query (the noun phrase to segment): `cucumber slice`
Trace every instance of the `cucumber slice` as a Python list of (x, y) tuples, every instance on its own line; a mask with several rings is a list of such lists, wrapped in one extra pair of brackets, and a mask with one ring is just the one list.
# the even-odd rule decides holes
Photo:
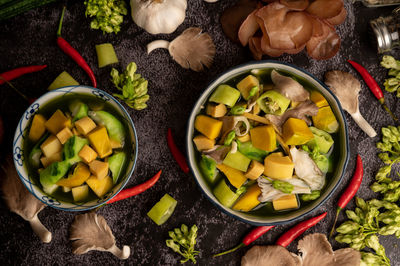
[(215, 160), (204, 155), (202, 155), (202, 159), (200, 161), (199, 166), (201, 171), (206, 178), (209, 183), (212, 184), (214, 183), (218, 175), (217, 174), (217, 164)]
[(213, 190), (214, 195), (222, 205), (229, 208), (234, 204), (241, 194), (245, 192), (247, 190), (243, 187), (242, 187), (236, 190), (236, 192), (232, 191), (231, 189), (223, 178)]
[(123, 166), (126, 159), (126, 156), (124, 152), (116, 152), (115, 154), (109, 157), (107, 161), (109, 165), (109, 168), (112, 173), (113, 183), (116, 184), (118, 180)]
[(89, 111), (88, 113), (90, 118), (94, 120), (97, 124), (104, 125), (106, 128), (110, 138), (118, 142), (123, 146), (124, 146), (125, 136), (125, 130), (123, 125), (116, 117), (109, 113), (105, 111)]
[(148, 217), (154, 221), (157, 225), (161, 225), (167, 221), (174, 211), (175, 208), (177, 204), (177, 201), (168, 194), (166, 194), (159, 200), (161, 201), (157, 202), (147, 214)]
[(65, 71), (58, 76), (56, 78), (50, 85), (48, 88), (49, 91), (57, 89), (62, 87), (74, 85), (80, 85), (70, 74)]
[(118, 63), (118, 59), (116, 55), (115, 51), (111, 43), (104, 43), (104, 44), (96, 45), (96, 51), (98, 59), (98, 64), (100, 69), (101, 68), (111, 64)]
[(78, 100), (74, 100), (76, 101), (71, 102), (69, 106), (69, 109), (71, 113), (73, 118), (72, 122), (74, 122), (86, 116), (88, 116), (89, 106), (84, 103)]

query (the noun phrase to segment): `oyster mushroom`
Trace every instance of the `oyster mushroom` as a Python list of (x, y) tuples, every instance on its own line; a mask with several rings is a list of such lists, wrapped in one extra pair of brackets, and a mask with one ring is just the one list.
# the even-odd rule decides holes
[(38, 217), (38, 213), (47, 206), (41, 202), (34, 197), (24, 186), (18, 176), (14, 165), (13, 164), (12, 157), (8, 156), (4, 165), (1, 166), (4, 172), (1, 188), (3, 192), (3, 196), (7, 205), (11, 211), (17, 214), (30, 223), (31, 226), (36, 235), (38, 235), (42, 242), (48, 243), (52, 240), (52, 235), (40, 221)]
[(205, 33), (202, 33), (202, 29), (193, 27), (187, 29), (179, 36), (170, 42), (163, 40), (157, 40), (152, 42), (147, 45), (147, 53), (150, 54), (155, 49), (162, 48), (167, 49), (174, 60), (185, 69), (191, 69), (195, 71), (203, 71), (205, 65), (208, 69), (212, 65), (213, 59), (216, 51), (215, 46), (209, 34)]
[(356, 266), (360, 265), (361, 257), (361, 256), (360, 252), (351, 248), (343, 248), (338, 250), (334, 251), (335, 261), (336, 265), (343, 266)]
[[(258, 185), (260, 188), (262, 193), (261, 194), (257, 199), (261, 202), (265, 202), (272, 201), (281, 197), (287, 195), (279, 190), (274, 188), (272, 184), (268, 179), (261, 177), (260, 176), (257, 180)], [(311, 192), (310, 187), (302, 180), (296, 177), (294, 177), (289, 179), (285, 179), (284, 182), (288, 182), (294, 186), (292, 191), (291, 194), (310, 194)]]
[(106, 251), (110, 252), (116, 256), (121, 259), (127, 259), (130, 254), (130, 247), (125, 245), (121, 250), (116, 246), (116, 242), (111, 230), (106, 221), (103, 217), (93, 212), (89, 212), (89, 213), (77, 215), (74, 220), (71, 226), (70, 231), (70, 240), (72, 240), (72, 248), (74, 254), (83, 254), (89, 251), (93, 250)]
[(266, 265), (295, 266), (297, 265), (296, 260), (287, 249), (281, 246), (273, 245), (268, 246), (255, 246), (250, 249), (246, 253), (242, 258), (241, 263), (242, 266), (268, 266)]
[(354, 120), (365, 133), (370, 137), (375, 137), (377, 134), (375, 130), (368, 123), (361, 114), (359, 110), (359, 103), (358, 98), (361, 87), (360, 82), (352, 75), (350, 73), (337, 70), (326, 72), (325, 77), (325, 83), (328, 85), (339, 100), (343, 108), (351, 115)]
[(285, 112), (284, 114), (280, 116), (269, 114), (266, 115), (266, 118), (276, 127), (279, 132), (282, 132), (282, 126), (286, 121), (287, 119), (292, 118), (296, 118), (304, 120), (308, 125), (311, 125), (311, 121), (309, 117), (309, 116), (313, 116), (317, 115), (318, 111), (318, 107), (312, 101), (308, 100), (301, 103), (297, 106), (296, 107)]
[(271, 75), (272, 82), (275, 84), (274, 89), (276, 90), (283, 95), (293, 101), (300, 102), (304, 101), (308, 99), (309, 99), (309, 92), (306, 90), (304, 88), (301, 84), (292, 78), (290, 77), (279, 74), (276, 70), (272, 70)]
[(217, 145), (215, 147), (209, 150), (202, 151), (203, 154), (208, 156), (213, 159), (219, 164), (221, 164), (228, 153), (231, 149), (231, 148), (227, 146)]

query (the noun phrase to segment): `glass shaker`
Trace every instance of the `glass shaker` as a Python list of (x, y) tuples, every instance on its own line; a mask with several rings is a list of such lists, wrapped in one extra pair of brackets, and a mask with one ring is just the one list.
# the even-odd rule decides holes
[(373, 38), (372, 39), (375, 44), (377, 48), (378, 53), (382, 53), (387, 52), (393, 49), (400, 47), (400, 6), (392, 12), (392, 15), (385, 17), (379, 17), (376, 19), (370, 21), (371, 30)]
[(400, 5), (400, 0), (350, 0), (354, 3), (358, 1), (363, 3), (365, 6), (370, 7), (391, 6), (389, 5)]

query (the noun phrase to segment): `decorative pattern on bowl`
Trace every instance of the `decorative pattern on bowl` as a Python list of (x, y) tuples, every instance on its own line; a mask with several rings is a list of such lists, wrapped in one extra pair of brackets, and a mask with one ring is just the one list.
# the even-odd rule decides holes
[[(342, 179), (344, 173), (348, 162), (349, 153), (349, 149), (348, 131), (344, 113), (338, 100), (334, 94), (324, 84), (311, 74), (291, 64), (281, 62), (272, 60), (264, 60), (266, 61), (253, 62), (235, 67), (222, 74), (212, 82), (208, 86), (198, 100), (195, 105), (190, 116), (187, 131), (186, 145), (189, 163), (191, 169), (198, 185), (205, 196), (214, 204), (225, 213), (239, 220), (256, 226), (263, 225), (276, 225), (291, 222), (300, 218), (306, 215), (324, 203), (333, 193)], [(273, 69), (280, 70), (291, 73), (304, 79), (316, 88), (328, 101), (337, 119), (340, 126), (338, 135), (339, 141), (339, 150), (340, 156), (332, 178), (323, 193), (321, 193), (321, 197), (306, 206), (296, 210), (283, 212), (269, 216), (263, 216), (252, 213), (247, 213), (233, 210), (222, 205), (213, 194), (211, 186), (205, 181), (199, 169), (196, 154), (197, 152), (192, 140), (194, 136), (194, 124), (195, 118), (202, 108), (211, 94), (217, 86), (226, 82), (239, 75), (246, 73), (253, 69)]]
[[(13, 146), (13, 154), (14, 164), (21, 180), (25, 186), (37, 199), (54, 208), (69, 211), (83, 211), (95, 208), (104, 204), (122, 190), (129, 180), (134, 170), (138, 153), (137, 137), (135, 128), (132, 120), (129, 114), (121, 104), (113, 97), (106, 92), (92, 87), (85, 86), (70, 86), (51, 91), (43, 95), (30, 106), (22, 116), (17, 127), (14, 137)], [(91, 95), (111, 104), (120, 115), (124, 118), (129, 131), (129, 135), (132, 141), (132, 155), (125, 175), (120, 178), (121, 181), (116, 185), (104, 196), (100, 199), (96, 199), (85, 203), (73, 203), (60, 200), (55, 198), (50, 195), (46, 194), (36, 182), (35, 180), (29, 177), (25, 162), (23, 147), (24, 141), (28, 133), (28, 128), (35, 113), (38, 112), (41, 106), (45, 105), (54, 98), (72, 94), (82, 94)]]

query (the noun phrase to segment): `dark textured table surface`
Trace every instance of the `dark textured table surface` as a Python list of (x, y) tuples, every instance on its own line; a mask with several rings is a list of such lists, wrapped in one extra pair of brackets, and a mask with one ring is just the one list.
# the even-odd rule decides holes
[[(183, 173), (173, 159), (168, 150), (165, 137), (168, 126), (173, 129), (179, 147), (183, 150), (187, 120), (193, 105), (208, 83), (229, 68), (251, 60), (251, 56), (247, 49), (231, 42), (223, 35), (219, 21), (220, 13), (235, 1), (224, 0), (211, 4), (198, 0), (189, 0), (186, 20), (172, 35), (152, 36), (135, 25), (129, 16), (125, 17), (121, 32), (117, 35), (105, 34), (89, 29), (90, 20), (84, 17), (84, 7), (82, 1), (68, 1), (68, 10), (64, 20), (63, 35), (83, 56), (94, 69), (100, 88), (110, 92), (113, 88), (109, 78), (110, 67), (98, 69), (94, 45), (109, 42), (113, 44), (120, 61), (119, 68), (125, 67), (132, 60), (138, 64), (138, 72), (149, 80), (149, 93), (151, 97), (148, 109), (141, 111), (129, 111), (137, 129), (139, 141), (139, 154), (138, 163), (128, 186), (141, 183), (162, 168), (163, 174), (158, 184), (141, 195), (100, 209), (98, 213), (104, 216), (115, 235), (118, 246), (127, 245), (131, 246), (131, 257), (126, 261), (121, 261), (109, 253), (92, 251), (84, 255), (73, 255), (68, 237), (68, 230), (76, 213), (60, 211), (47, 207), (39, 215), (42, 222), (53, 234), (53, 241), (48, 244), (41, 243), (26, 221), (7, 209), (4, 203), (0, 202), (0, 264), (61, 265), (115, 264), (144, 265), (164, 265), (179, 264), (179, 257), (164, 244), (169, 230), (183, 223), (188, 225), (197, 224), (199, 228), (197, 248), (201, 251), (198, 261), (199, 265), (238, 265), (247, 248), (214, 260), (210, 254), (230, 248), (238, 244), (251, 227), (222, 213), (202, 195), (192, 176)], [(46, 88), (59, 73), (66, 70), (82, 84), (91, 84), (82, 70), (68, 57), (61, 52), (54, 41), (62, 3), (58, 2), (42, 7), (0, 23), (0, 72), (24, 65), (47, 64), (47, 68), (41, 72), (25, 76), (14, 81), (14, 85), (31, 97), (37, 97), (46, 92)], [(326, 61), (317, 61), (309, 58), (305, 52), (292, 56), (281, 56), (278, 60), (291, 63), (301, 67), (322, 79), (325, 71), (339, 69), (355, 73), (344, 60), (353, 59), (363, 64), (381, 84), (387, 72), (378, 65), (380, 58), (370, 46), (367, 37), (368, 21), (380, 15), (388, 15), (392, 8), (369, 9), (359, 4), (352, 5), (347, 3), (348, 17), (337, 29), (342, 39), (342, 47), (336, 56)], [(146, 43), (159, 38), (171, 40), (189, 26), (200, 27), (211, 35), (216, 45), (217, 51), (213, 66), (205, 72), (198, 73), (183, 69), (170, 58), (166, 50), (156, 50), (150, 55), (146, 55)], [(377, 158), (375, 144), (378, 138), (368, 138), (346, 113), (351, 145), (351, 156), (343, 181), (329, 200), (307, 216), (311, 217), (324, 211), (329, 211), (328, 216), (308, 233), (315, 232), (327, 233), (333, 222), (335, 203), (354, 170), (355, 156), (358, 152), (364, 158), (365, 174), (363, 184), (357, 195), (367, 199), (374, 195), (368, 187), (381, 163)], [(27, 107), (27, 103), (5, 85), (0, 87), (0, 111), (6, 126), (6, 141), (1, 150), (3, 155), (10, 152), (14, 130), (20, 117)], [(393, 123), (363, 82), (360, 100), (361, 112), (376, 130)], [(174, 215), (162, 226), (155, 225), (145, 214), (165, 193), (172, 195), (178, 202)], [(394, 237), (384, 237), (382, 242), (393, 265), (400, 265), (400, 257), (397, 246), (400, 242)], [(272, 244), (282, 232), (294, 224), (280, 226), (256, 241), (257, 244)], [(400, 107), (395, 96), (385, 93), (389, 105), (400, 117)], [(295, 250), (296, 242), (288, 247)], [(395, 56), (400, 57), (400, 52), (393, 52)], [(334, 249), (341, 246), (333, 242)]]

